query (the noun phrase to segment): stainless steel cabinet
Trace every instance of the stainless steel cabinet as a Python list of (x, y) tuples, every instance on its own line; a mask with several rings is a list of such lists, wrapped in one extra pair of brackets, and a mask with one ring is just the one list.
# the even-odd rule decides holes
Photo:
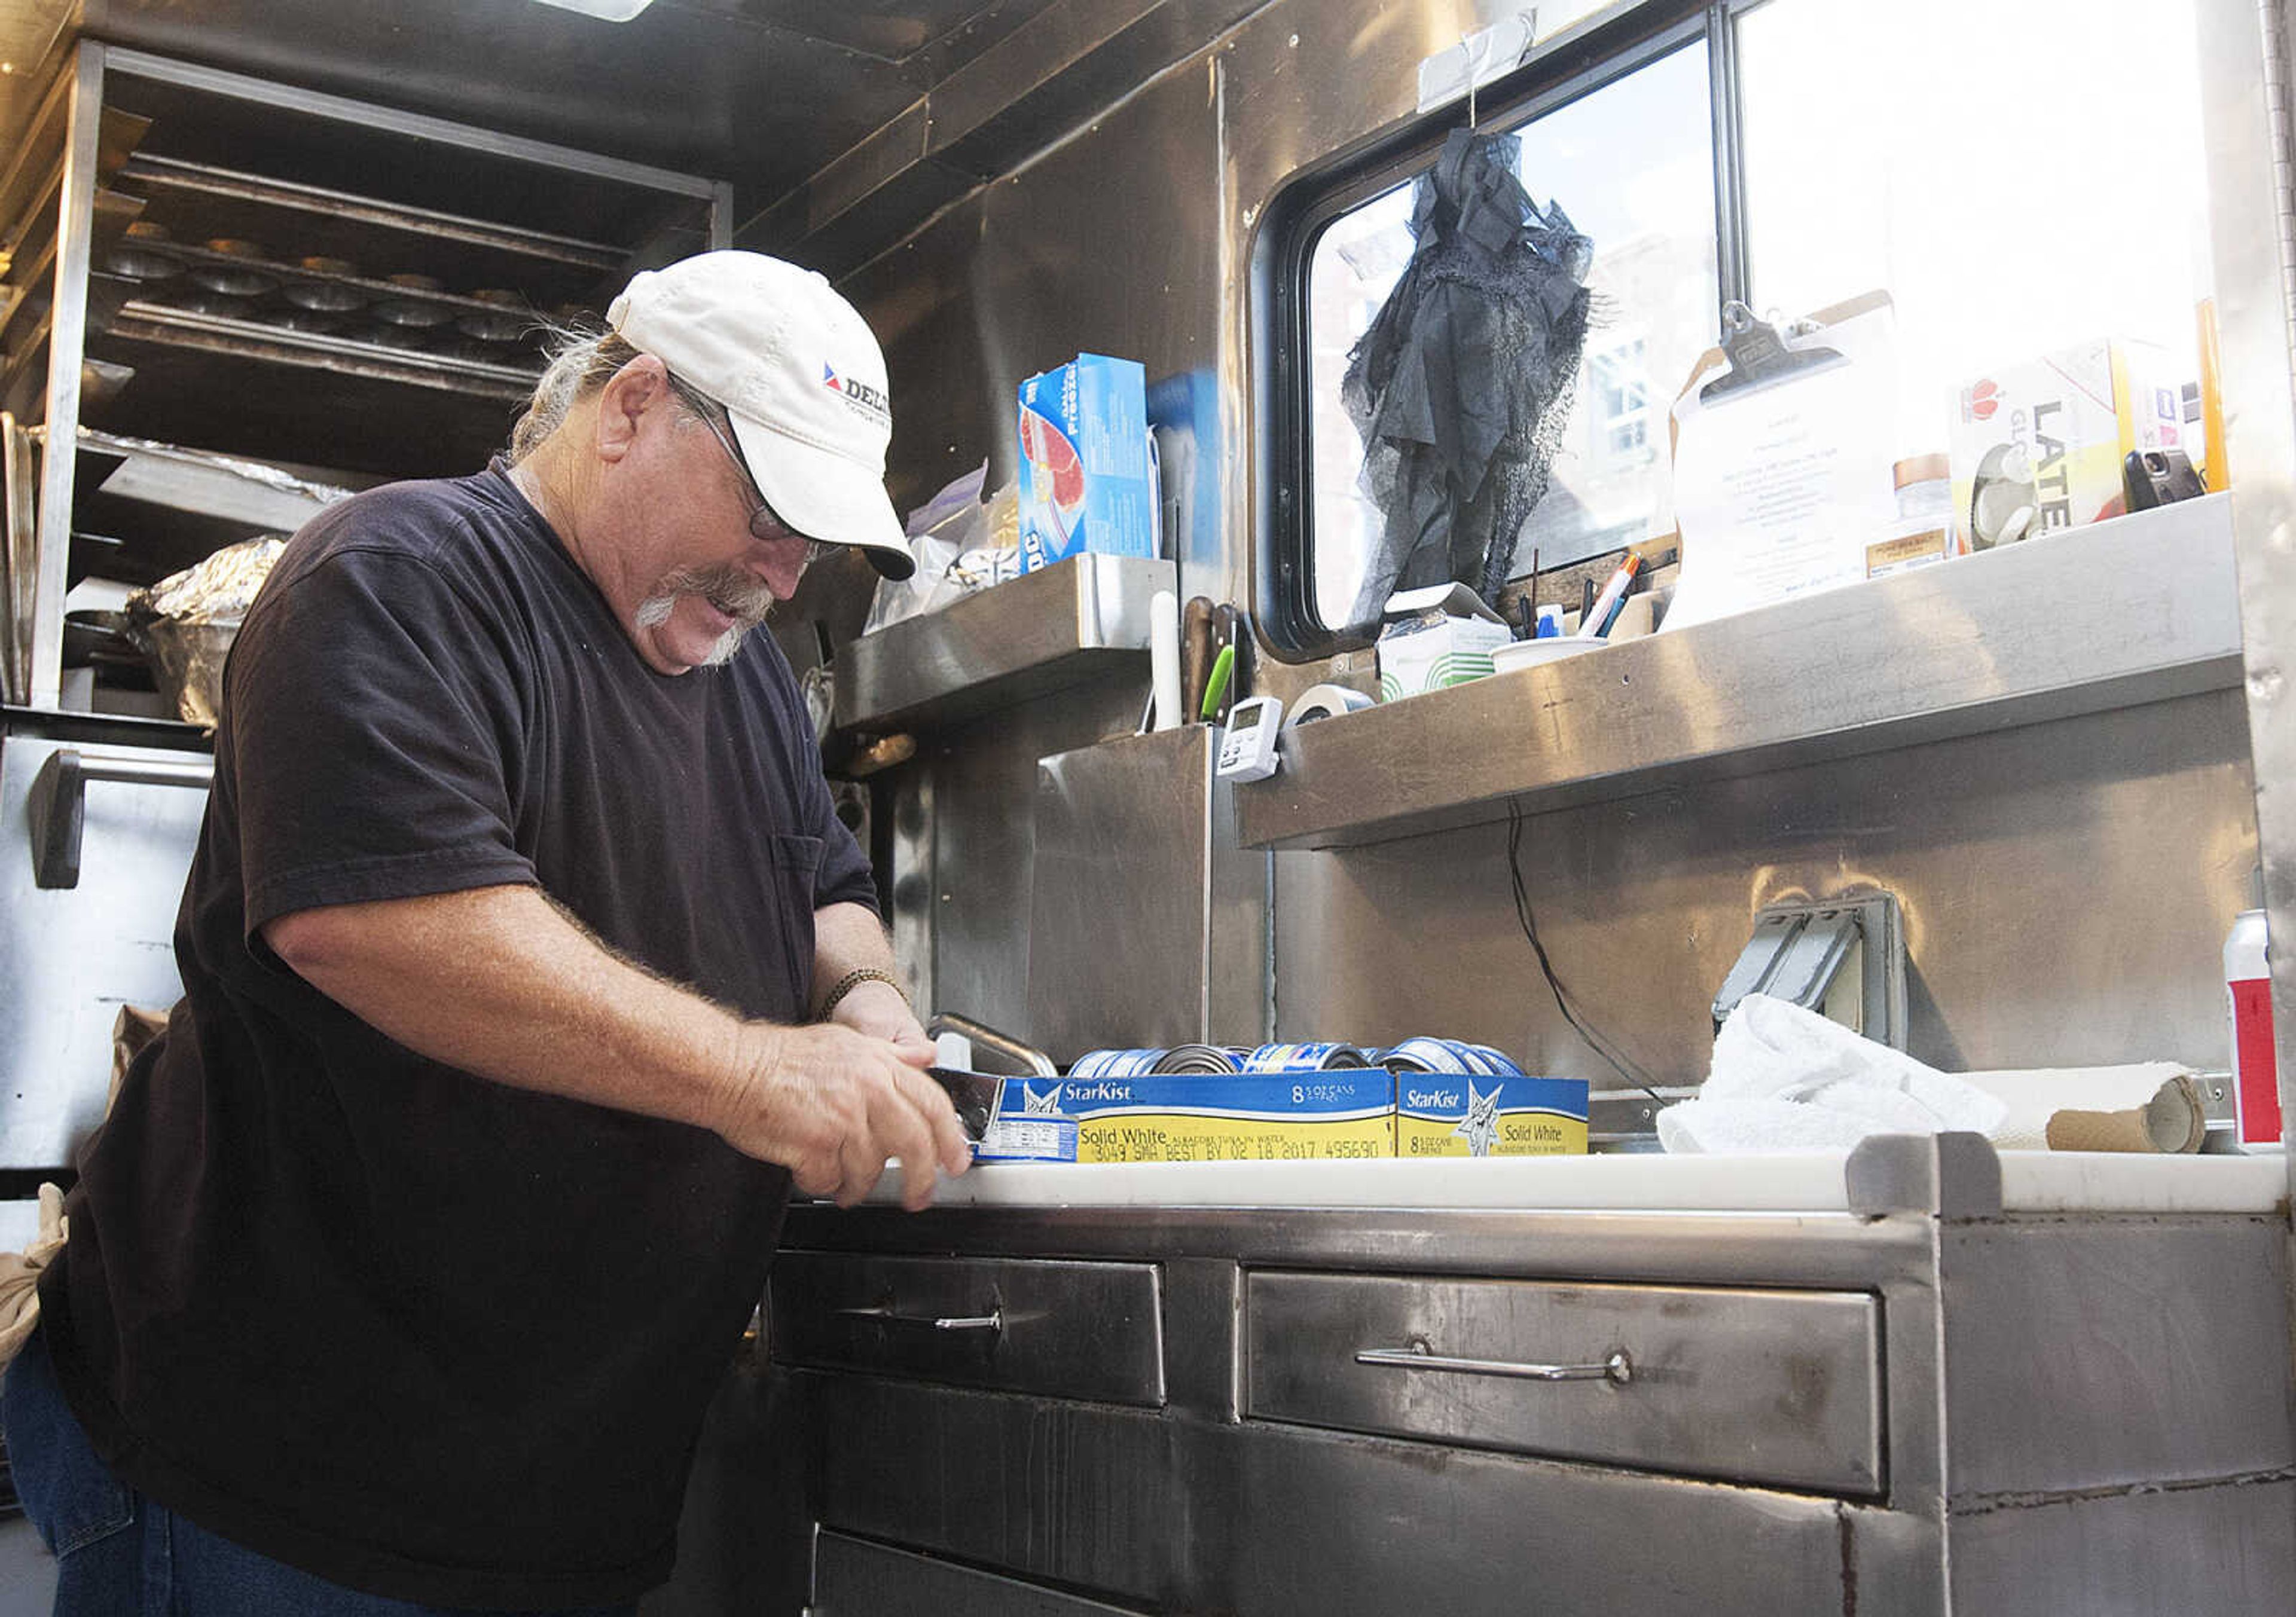
[(814, 1594), (808, 1617), (1128, 1617), (1124, 1609), (844, 1535), (823, 1532), (815, 1544)]
[[(1068, 1611), (1044, 1595), (1150, 1613), (1324, 1617), (1395, 1613), (1898, 1617), (2170, 1612), (2202, 1617), (2282, 1610), (2296, 1579), (2296, 1432), (2288, 1367), (2287, 1219), (2270, 1194), (2232, 1204), (2005, 1199), (2002, 1162), (1975, 1136), (1871, 1141), (1844, 1164), (1838, 1201), (1798, 1211), (1008, 1207), (793, 1209), (794, 1271), (774, 1294), (773, 1364), (716, 1450), (803, 1468), (748, 1538), (827, 1547), (811, 1566), (819, 1609)], [(1161, 1310), (1161, 1401), (1083, 1394), (1073, 1367), (989, 1378), (908, 1325), (857, 1335), (852, 1307), (968, 1308), (1036, 1268), (1047, 1277), (1102, 1273)], [(1122, 1303), (1111, 1305), (1107, 1340), (1143, 1346)], [(689, 1503), (690, 1523), (727, 1514), (708, 1493)]]
[(184, 881), (204, 813), (210, 759), (184, 735), (173, 746), (136, 745), (141, 731), (179, 731), (182, 727), (35, 719), (12, 720), (0, 747), (0, 1169), (45, 1170), (67, 1165), (78, 1143), (101, 1121), (108, 1089), (113, 1025), (123, 1004), (165, 1011), (182, 993), (171, 940)]

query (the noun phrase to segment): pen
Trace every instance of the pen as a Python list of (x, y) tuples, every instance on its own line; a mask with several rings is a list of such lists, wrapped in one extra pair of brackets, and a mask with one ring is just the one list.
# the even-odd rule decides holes
[(1581, 624), (1581, 633), (1605, 636), (1623, 604), (1627, 592), (1641, 566), (1641, 558), (1629, 551), (1607, 582)]

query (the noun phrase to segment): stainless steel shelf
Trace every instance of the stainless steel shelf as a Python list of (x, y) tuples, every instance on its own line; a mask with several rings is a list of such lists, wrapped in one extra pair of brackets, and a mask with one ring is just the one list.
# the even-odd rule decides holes
[(882, 731), (950, 723), (1064, 688), (1130, 664), (1144, 664), (1152, 594), (1176, 588), (1176, 568), (1169, 561), (1086, 554), (964, 599), (943, 609), (856, 639), (838, 654), (834, 715), (838, 726)]
[(157, 155), (144, 155), (128, 161), (122, 178), (152, 188), (177, 191), (261, 205), (292, 215), (315, 215), (325, 219), (348, 219), (421, 237), (442, 237), (512, 254), (570, 265), (603, 273), (617, 272), (627, 262), (627, 249), (563, 235), (516, 227), (439, 210), (387, 202), (365, 196)]
[(2238, 686), (2242, 649), (2228, 495), (2218, 494), (2048, 536), (1925, 570), (1853, 586), (1326, 720), (1286, 736), (1278, 775), (1237, 790), (1239, 835), (1244, 845), (1291, 849), (1358, 845), (1503, 818), (1509, 800), (1541, 811)]
[(100, 494), (175, 510), (210, 517), (253, 528), (291, 533), (350, 489), (316, 483), (260, 462), (172, 445), (118, 437), (83, 429), (77, 438), (83, 462), (75, 489), (88, 495)]
[(346, 339), (131, 299), (107, 325), (102, 336), (194, 348), (280, 364), (330, 371), (365, 378), (521, 404), (530, 395), (541, 367), (470, 359)]

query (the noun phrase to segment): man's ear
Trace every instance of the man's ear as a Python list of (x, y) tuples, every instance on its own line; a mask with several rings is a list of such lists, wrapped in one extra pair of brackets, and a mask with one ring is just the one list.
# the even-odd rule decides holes
[(602, 461), (617, 461), (627, 454), (636, 439), (642, 421), (650, 413), (675, 403), (667, 367), (655, 355), (641, 354), (628, 362), (611, 378), (601, 393), (594, 432), (596, 451)]

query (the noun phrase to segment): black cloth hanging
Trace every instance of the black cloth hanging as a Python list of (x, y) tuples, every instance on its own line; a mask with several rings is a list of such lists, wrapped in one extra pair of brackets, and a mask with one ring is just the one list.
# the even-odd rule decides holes
[(1519, 535), (1545, 490), (1568, 417), (1587, 332), (1591, 297), (1585, 284), (1594, 247), (1554, 202), (1542, 211), (1517, 181), (1518, 138), (1456, 130), (1447, 137), (1437, 163), (1415, 181), (1412, 260), (1349, 358), (1341, 399), (1366, 445), (1360, 486), (1385, 515), (1352, 615), (1352, 627), (1374, 625), (1395, 590), (1464, 582), (1490, 602), (1511, 576)]

